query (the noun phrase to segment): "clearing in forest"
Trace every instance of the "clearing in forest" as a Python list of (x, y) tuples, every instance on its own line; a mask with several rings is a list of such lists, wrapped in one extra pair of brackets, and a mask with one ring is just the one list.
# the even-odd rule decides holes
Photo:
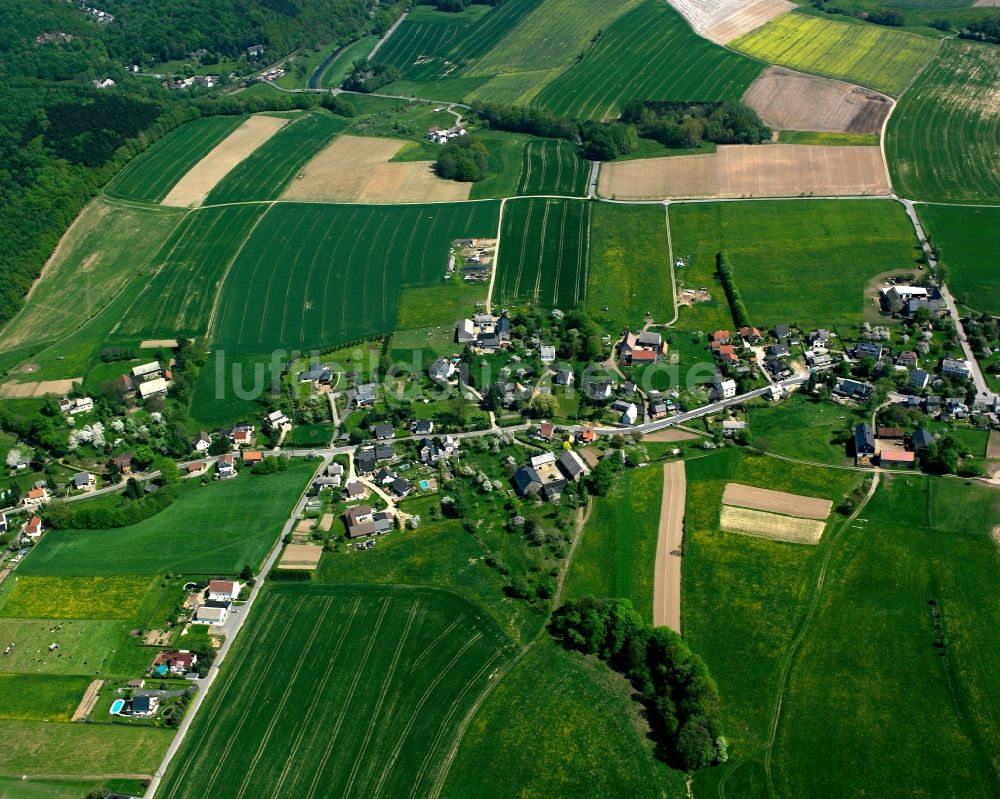
[(277, 117), (257, 115), (251, 117), (215, 147), (177, 182), (162, 201), (163, 206), (199, 207), (212, 189), (234, 168), (288, 123), (287, 119)]

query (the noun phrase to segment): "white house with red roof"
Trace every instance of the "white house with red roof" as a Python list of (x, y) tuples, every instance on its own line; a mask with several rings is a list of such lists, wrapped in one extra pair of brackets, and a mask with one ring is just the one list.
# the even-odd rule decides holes
[(240, 583), (233, 581), (213, 580), (209, 582), (207, 590), (207, 597), (208, 601), (233, 601), (238, 598), (241, 586)]

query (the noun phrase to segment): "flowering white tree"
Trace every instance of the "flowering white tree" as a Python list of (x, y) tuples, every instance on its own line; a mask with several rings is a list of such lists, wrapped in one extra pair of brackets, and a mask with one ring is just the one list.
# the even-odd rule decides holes
[(6, 464), (8, 468), (14, 468), (21, 459), (22, 455), (21, 450), (17, 448), (9, 450), (6, 457)]
[(125, 429), (125, 424), (123, 420), (116, 418), (109, 421), (109, 426), (113, 432), (121, 434)]

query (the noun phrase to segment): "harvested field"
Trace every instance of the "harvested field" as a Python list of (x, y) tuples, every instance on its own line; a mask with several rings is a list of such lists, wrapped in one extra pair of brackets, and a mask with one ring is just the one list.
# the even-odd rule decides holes
[(783, 0), (756, 0), (735, 11), (725, 18), (706, 29), (702, 34), (708, 39), (719, 44), (725, 44), (762, 26), (772, 20), (794, 9), (796, 4)]
[(214, 148), (178, 181), (162, 201), (163, 206), (198, 207), (218, 182), (287, 123), (287, 119), (268, 116), (252, 116)]
[(798, 518), (756, 510), (723, 505), (721, 514), (720, 527), (723, 531), (786, 542), (815, 544), (819, 542), (825, 526), (825, 521)]
[(64, 396), (77, 384), (82, 383), (83, 377), (35, 382), (10, 382), (0, 385), (0, 398), (35, 398), (47, 396)]
[(654, 626), (667, 626), (680, 634), (681, 574), (681, 548), (683, 536), (686, 484), (685, 466), (683, 460), (664, 464), (663, 485), (655, 566), (653, 617)]
[(697, 434), (676, 428), (669, 428), (645, 435), (641, 438), (643, 442), (664, 443), (669, 443), (693, 440), (700, 438)]
[(633, 200), (700, 198), (778, 197), (884, 195), (892, 192), (879, 147), (852, 147), (769, 144), (720, 146), (715, 154), (660, 158), (607, 163), (600, 172), (600, 195), (607, 198)]
[(312, 570), (316, 569), (320, 561), (323, 550), (321, 546), (313, 544), (298, 544), (294, 543), (286, 546), (279, 563), (279, 569), (301, 569)]
[(140, 349), (176, 348), (178, 345), (177, 339), (151, 339), (149, 340), (145, 340), (140, 343)]
[(874, 91), (842, 82), (799, 74), (777, 67), (770, 67), (754, 82), (743, 97), (743, 101), (757, 111), (769, 126), (783, 130), (867, 133), (878, 133), (892, 106), (889, 98)]
[(286, 199), (335, 202), (402, 203), (456, 201), (468, 199), (472, 184), (439, 179), (433, 172), (432, 161), (390, 162), (391, 158), (406, 144), (401, 140), (370, 137), (341, 136), (319, 153), (290, 184), (284, 195)]
[(832, 508), (831, 500), (811, 497), (785, 492), (753, 487), (736, 483), (727, 483), (722, 500), (724, 504), (818, 520), (825, 520), (829, 515)]
[(99, 697), (99, 692), (105, 681), (99, 679), (91, 681), (79, 704), (72, 716), (71, 720), (75, 722), (84, 718), (90, 714)]

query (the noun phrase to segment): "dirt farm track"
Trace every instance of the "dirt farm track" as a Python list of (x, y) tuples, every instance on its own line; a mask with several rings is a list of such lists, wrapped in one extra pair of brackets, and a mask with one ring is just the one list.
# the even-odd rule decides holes
[(879, 147), (856, 147), (768, 144), (719, 146), (715, 154), (684, 156), (607, 163), (601, 171), (599, 189), (600, 197), (621, 200), (648, 200), (663, 199), (885, 195), (892, 191)]
[(686, 475), (683, 460), (664, 463), (663, 485), (655, 566), (653, 610), (653, 622), (655, 626), (667, 626), (680, 634), (681, 566), (681, 549), (683, 537), (683, 527), (686, 493)]

